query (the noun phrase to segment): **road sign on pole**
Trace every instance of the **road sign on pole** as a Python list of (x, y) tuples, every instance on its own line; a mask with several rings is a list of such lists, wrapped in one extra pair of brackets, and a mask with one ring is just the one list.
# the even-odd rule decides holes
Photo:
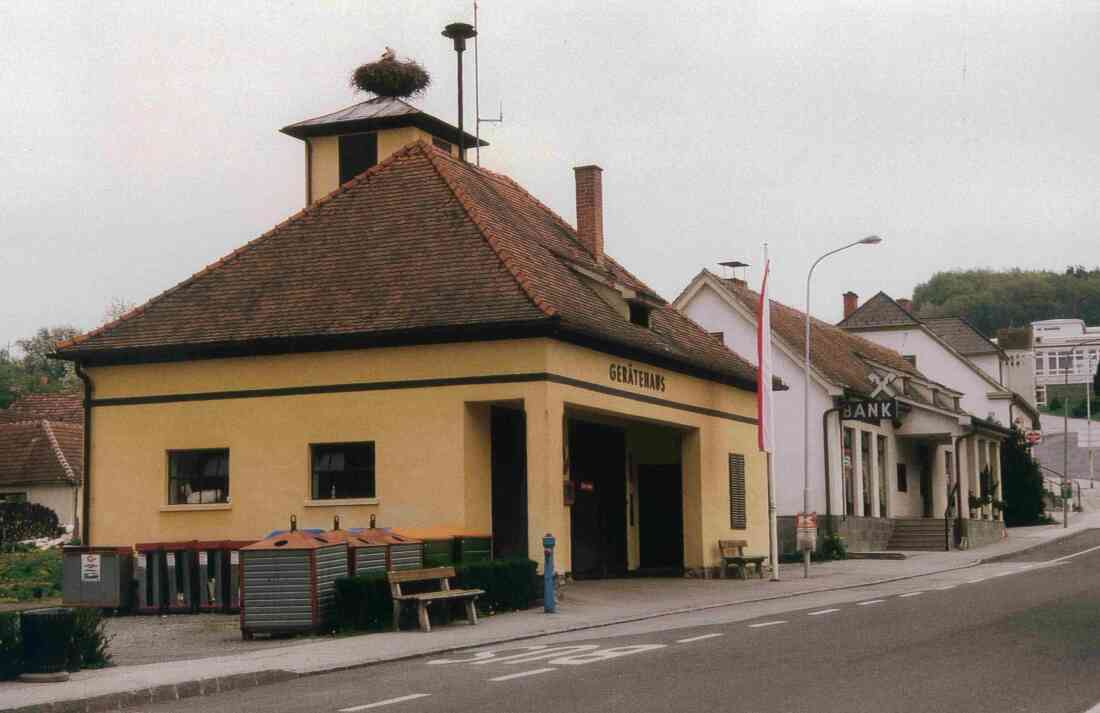
[(1026, 442), (1030, 446), (1034, 446), (1039, 445), (1042, 441), (1042, 435), (1041, 431), (1034, 430), (1030, 430), (1025, 433)]
[(810, 513), (798, 513), (796, 516), (796, 539), (798, 550), (803, 552), (816, 550), (817, 527), (816, 512)]

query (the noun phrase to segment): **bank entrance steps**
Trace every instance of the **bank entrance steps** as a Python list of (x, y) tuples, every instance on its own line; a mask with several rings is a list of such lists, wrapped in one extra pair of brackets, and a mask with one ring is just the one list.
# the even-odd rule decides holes
[(886, 549), (891, 551), (906, 550), (942, 551), (946, 550), (945, 529), (945, 521), (941, 518), (920, 518), (918, 519), (897, 519), (893, 521), (894, 525), (893, 532)]

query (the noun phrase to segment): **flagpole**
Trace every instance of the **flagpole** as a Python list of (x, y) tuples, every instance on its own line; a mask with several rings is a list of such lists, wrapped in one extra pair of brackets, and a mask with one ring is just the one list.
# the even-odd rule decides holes
[[(769, 543), (769, 556), (771, 563), (771, 581), (780, 581), (780, 569), (778, 557), (778, 540), (776, 499), (770, 433), (766, 444), (765, 463), (768, 493)], [(758, 372), (762, 378), (771, 376), (771, 363), (770, 304), (767, 295), (767, 273), (770, 267), (768, 259), (768, 247), (766, 242), (764, 248), (765, 283), (761, 300), (761, 314), (758, 320), (758, 329), (762, 329), (766, 325), (769, 333), (765, 335), (761, 331), (760, 352), (758, 359)], [(767, 419), (766, 428), (772, 429), (772, 418), (771, 399), (769, 394), (766, 413)], [(762, 370), (764, 358), (767, 353), (768, 368)], [(766, 384), (761, 388), (770, 389), (772, 384)], [(768, 310), (768, 315), (765, 321), (763, 310)]]

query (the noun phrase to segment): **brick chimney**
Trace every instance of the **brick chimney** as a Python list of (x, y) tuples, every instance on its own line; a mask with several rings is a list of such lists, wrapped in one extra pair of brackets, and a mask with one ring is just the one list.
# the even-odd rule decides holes
[(912, 303), (910, 299), (900, 298), (895, 301), (907, 312), (912, 313)]
[(847, 318), (857, 310), (858, 306), (858, 295), (851, 291), (849, 291), (843, 294), (844, 309), (843, 314), (845, 319)]
[(580, 240), (593, 255), (597, 263), (602, 264), (604, 253), (602, 186), (602, 169), (595, 165), (574, 167), (576, 190), (577, 233)]

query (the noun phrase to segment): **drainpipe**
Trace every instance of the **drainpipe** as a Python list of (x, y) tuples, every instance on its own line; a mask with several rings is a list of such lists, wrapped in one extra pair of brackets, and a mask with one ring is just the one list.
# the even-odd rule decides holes
[[(829, 533), (833, 534), (831, 499), (830, 466), (828, 430), (828, 415), (841, 411), (839, 407), (834, 407), (824, 411), (822, 415), (823, 439), (824, 463), (825, 494), (826, 504), (826, 520)], [(843, 439), (843, 430), (841, 429), (840, 438)]]
[[(961, 469), (960, 447), (965, 440), (974, 436), (977, 431), (977, 427), (971, 422), (970, 432), (955, 438), (953, 448), (957, 474), (956, 493), (956, 501), (958, 509), (957, 521), (961, 539), (962, 525), (962, 510), (963, 504), (961, 500), (961, 480), (963, 476)], [(945, 512), (945, 530), (947, 527), (947, 518)], [(950, 543), (948, 540), (948, 551), (950, 548)], [(945, 539), (950, 539), (945, 533)], [(966, 507), (970, 508), (968, 502)], [(968, 466), (970, 466), (969, 459), (968, 460)]]
[(75, 362), (75, 372), (84, 384), (84, 396), (83, 405), (84, 409), (83, 458), (82, 489), (83, 487), (82, 513), (80, 526), (81, 530), (81, 544), (86, 546), (90, 545), (90, 494), (91, 452), (90, 448), (92, 432), (91, 409), (91, 404), (94, 392), (94, 386), (92, 380), (83, 369), (80, 363)]

